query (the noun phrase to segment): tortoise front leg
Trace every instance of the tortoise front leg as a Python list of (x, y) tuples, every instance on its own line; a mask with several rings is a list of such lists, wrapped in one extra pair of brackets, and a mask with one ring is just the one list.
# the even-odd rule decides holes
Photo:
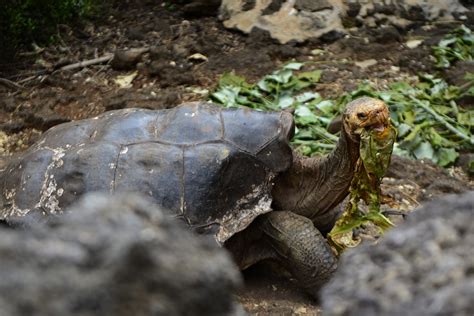
[(316, 297), (319, 289), (324, 283), (328, 281), (337, 267), (337, 259), (323, 236), (313, 224), (311, 220), (295, 213), (286, 211), (274, 211), (261, 216), (261, 228), (268, 237), (269, 242), (277, 253), (282, 265), (287, 268), (292, 275), (297, 279), (300, 285), (304, 288), (312, 295)]

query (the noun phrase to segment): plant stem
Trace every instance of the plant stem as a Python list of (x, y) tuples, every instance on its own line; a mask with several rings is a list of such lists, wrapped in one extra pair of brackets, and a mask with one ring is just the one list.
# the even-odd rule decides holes
[(474, 145), (474, 138), (468, 136), (457, 129), (452, 125), (448, 122), (440, 115), (435, 111), (414, 97), (410, 95), (410, 99), (430, 114), (448, 129), (454, 133), (461, 138), (468, 141), (471, 145)]

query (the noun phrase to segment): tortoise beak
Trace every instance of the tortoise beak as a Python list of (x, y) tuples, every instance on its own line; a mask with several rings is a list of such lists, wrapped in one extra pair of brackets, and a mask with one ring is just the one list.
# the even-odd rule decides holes
[(387, 108), (386, 107), (382, 109), (377, 109), (372, 112), (367, 116), (369, 117), (367, 121), (363, 126), (364, 129), (369, 130), (373, 130), (380, 133), (384, 132), (389, 126), (390, 124), (390, 118), (389, 113)]

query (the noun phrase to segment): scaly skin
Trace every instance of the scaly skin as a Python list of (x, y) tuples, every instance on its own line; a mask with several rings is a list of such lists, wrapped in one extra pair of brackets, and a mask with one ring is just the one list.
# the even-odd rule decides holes
[(289, 170), (277, 177), (273, 193), (273, 205), (274, 211), (261, 216), (244, 231), (230, 239), (225, 245), (232, 252), (240, 268), (245, 268), (261, 260), (270, 258), (278, 260), (310, 294), (317, 296), (318, 290), (331, 276), (337, 267), (337, 259), (331, 250), (322, 233), (329, 231), (335, 223), (338, 214), (335, 208), (347, 195), (359, 155), (359, 135), (363, 129), (383, 129), (389, 125), (389, 115), (388, 108), (382, 101), (370, 98), (360, 98), (348, 104), (343, 115), (343, 129), (338, 143), (334, 151), (325, 157), (309, 158), (295, 156), (293, 165)]

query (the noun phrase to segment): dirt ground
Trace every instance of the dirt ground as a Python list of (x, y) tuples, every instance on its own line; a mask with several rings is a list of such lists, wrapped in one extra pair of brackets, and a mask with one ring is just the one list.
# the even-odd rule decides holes
[[(315, 61), (305, 67), (323, 69), (323, 75), (316, 89), (323, 97), (337, 96), (356, 87), (363, 82), (369, 81), (379, 87), (385, 87), (388, 83), (402, 79), (414, 81), (418, 72), (433, 72), (433, 61), (430, 57), (431, 46), (457, 24), (420, 25), (410, 30), (390, 28), (381, 31), (358, 28), (345, 37), (333, 42), (312, 41), (302, 44), (280, 45), (263, 33), (257, 31), (247, 35), (225, 29), (215, 16), (185, 16), (178, 6), (172, 9), (151, 0), (142, 5), (123, 5), (97, 20), (73, 27), (62, 25), (58, 27), (58, 44), (23, 52), (18, 62), (0, 65), (0, 78), (5, 78), (19, 85), (0, 84), (0, 165), (11, 155), (22, 151), (32, 144), (43, 131), (59, 123), (90, 117), (109, 110), (133, 107), (156, 109), (169, 108), (186, 101), (206, 99), (208, 93), (214, 89), (221, 74), (232, 71), (254, 81), (290, 60)], [(458, 167), (444, 170), (428, 162), (410, 161), (395, 157), (382, 188), (388, 199), (384, 207), (408, 212), (424, 201), (443, 194), (460, 192), (473, 187), (472, 182)], [(251, 315), (319, 315), (318, 302), (311, 299), (291, 282), (277, 276), (268, 265), (260, 265), (245, 272), (246, 286), (239, 295), (240, 300)], [(126, 50), (143, 47), (147, 52), (136, 58), (116, 59), (111, 62), (61, 71), (63, 66), (112, 54), (118, 50)], [(116, 82), (120, 77), (131, 75), (134, 79), (129, 85), (121, 86)], [(422, 45), (410, 49), (406, 44), (411, 39), (423, 39)]]

